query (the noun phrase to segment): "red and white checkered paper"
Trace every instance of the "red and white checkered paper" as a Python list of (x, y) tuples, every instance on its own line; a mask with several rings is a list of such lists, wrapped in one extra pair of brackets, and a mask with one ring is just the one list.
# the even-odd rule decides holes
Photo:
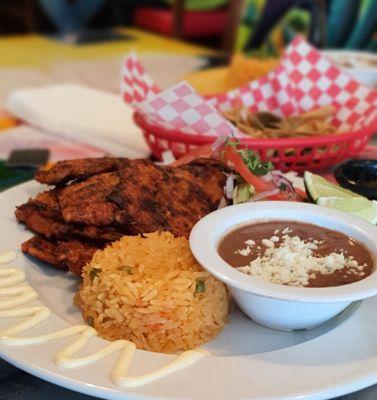
[(215, 107), (207, 102), (197, 94), (193, 88), (185, 82), (183, 82), (165, 91), (158, 94), (144, 102), (137, 104), (136, 108), (146, 116), (149, 123), (153, 125), (157, 125), (169, 130), (179, 131), (188, 134), (227, 135), (238, 133), (236, 128), (221, 115)]
[(155, 85), (153, 81), (145, 72), (135, 53), (130, 53), (123, 62), (122, 69), (121, 91), (123, 99), (126, 103), (135, 104), (147, 100), (150, 96), (160, 92), (160, 89)]
[(146, 74), (135, 55), (128, 56), (124, 63), (122, 89), (123, 98), (146, 116), (150, 124), (190, 134), (207, 135), (219, 135), (232, 133), (236, 136), (246, 136), (223, 118), (219, 111), (242, 105), (253, 111), (267, 110), (285, 116), (299, 113), (327, 105), (333, 105), (336, 110), (332, 123), (343, 132), (350, 132), (369, 127), (377, 122), (377, 91), (361, 85), (349, 75), (341, 70), (301, 37), (296, 37), (285, 51), (278, 66), (263, 77), (224, 94), (205, 99), (196, 93), (187, 83), (183, 82), (165, 91), (160, 91)]
[(215, 107), (211, 105), (195, 92), (193, 88), (184, 81), (162, 92), (146, 74), (136, 55), (132, 53), (124, 60), (122, 71), (122, 81), (121, 90), (124, 101), (132, 105), (135, 109), (144, 114), (148, 122), (152, 125), (158, 126), (168, 130), (178, 130), (184, 133), (191, 134), (224, 135), (235, 134), (239, 134), (236, 128), (226, 120), (222, 116)]

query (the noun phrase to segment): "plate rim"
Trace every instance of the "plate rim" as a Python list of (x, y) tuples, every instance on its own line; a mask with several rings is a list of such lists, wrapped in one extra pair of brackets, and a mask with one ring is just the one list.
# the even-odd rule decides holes
[[(132, 398), (143, 400), (146, 399), (156, 400), (163, 399), (172, 399), (197, 400), (199, 397), (179, 397), (179, 395), (172, 397), (171, 395), (162, 397), (159, 395), (153, 396), (140, 393), (136, 393), (131, 389), (114, 388), (91, 384), (80, 379), (72, 378), (66, 375), (64, 370), (56, 372), (39, 365), (37, 362), (32, 365), (19, 359), (17, 356), (13, 357), (8, 354), (4, 349), (11, 349), (11, 346), (0, 345), (0, 355), (4, 360), (17, 367), (41, 379), (74, 391), (106, 399), (115, 399), (113, 400)], [(337, 383), (323, 386), (322, 388), (304, 390), (290, 394), (289, 399), (319, 400), (352, 393), (377, 383), (377, 366), (366, 373), (360, 372), (359, 373), (353, 372), (353, 377), (346, 376), (344, 379)], [(27, 182), (14, 186), (0, 193), (0, 202), (10, 196), (16, 195), (19, 191), (23, 192), (25, 199), (28, 197), (26, 190), (34, 187), (36, 183), (32, 181)], [(262, 397), (266, 400), (278, 400), (287, 399), (286, 395), (276, 395), (272, 396)], [(55, 314), (52, 315), (68, 325), (72, 325)], [(268, 353), (275, 353), (281, 350), (275, 350)], [(4, 223), (0, 217), (0, 226)], [(241, 399), (239, 396), (234, 399)]]

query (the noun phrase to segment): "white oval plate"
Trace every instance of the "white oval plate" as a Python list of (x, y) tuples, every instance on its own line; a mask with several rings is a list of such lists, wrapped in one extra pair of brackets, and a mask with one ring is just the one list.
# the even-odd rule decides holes
[[(108, 357), (97, 364), (72, 370), (63, 370), (53, 364), (53, 355), (71, 338), (40, 345), (17, 347), (0, 346), (0, 356), (14, 365), (38, 377), (72, 390), (108, 399), (313, 399), (327, 399), (361, 389), (377, 382), (377, 298), (372, 298), (362, 303), (359, 308), (357, 303), (326, 325), (311, 331), (293, 332), (277, 332), (256, 325), (234, 307), (231, 312), (228, 324), (223, 332), (204, 347), (212, 352), (212, 356), (203, 359), (193, 366), (147, 385), (128, 390), (118, 388), (109, 380), (109, 373), (116, 359), (116, 355)], [(82, 321), (80, 313), (71, 302), (79, 280), (72, 275), (63, 273), (26, 257), (19, 252), (19, 257), (11, 265), (24, 269), (29, 282), (39, 293), (41, 302), (52, 309), (54, 316), (31, 330), (27, 334), (47, 333)], [(14, 208), (41, 190), (41, 186), (31, 182), (11, 189), (0, 194), (0, 252), (12, 249), (19, 249), (22, 242), (31, 236), (23, 227), (15, 222)], [(146, 372), (166, 363), (174, 356), (138, 351), (130, 371), (131, 375)], [(89, 342), (83, 353), (88, 353), (103, 346), (104, 340), (97, 338)], [(0, 320), (0, 330), (15, 322)]]

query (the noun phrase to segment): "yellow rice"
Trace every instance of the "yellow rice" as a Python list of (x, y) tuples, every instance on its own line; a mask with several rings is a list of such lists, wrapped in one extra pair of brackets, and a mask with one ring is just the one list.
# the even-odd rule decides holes
[(81, 308), (85, 319), (98, 331), (100, 336), (108, 340), (125, 339), (132, 341), (141, 349), (169, 353), (194, 348), (211, 339), (221, 331), (226, 321), (229, 306), (227, 293), (224, 285), (201, 268), (192, 255), (186, 238), (176, 238), (168, 232), (156, 232), (139, 236), (126, 236), (110, 245), (106, 249), (97, 251), (91, 261), (83, 269), (83, 283), (77, 295), (76, 302)]

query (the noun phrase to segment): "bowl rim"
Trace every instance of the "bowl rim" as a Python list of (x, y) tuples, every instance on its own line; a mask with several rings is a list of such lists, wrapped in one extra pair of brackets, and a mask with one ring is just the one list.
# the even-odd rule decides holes
[[(256, 203), (247, 203), (226, 207), (212, 212), (196, 223), (191, 232), (189, 239), (191, 251), (196, 259), (202, 267), (231, 288), (252, 294), (275, 299), (291, 301), (317, 303), (349, 302), (363, 299), (377, 295), (377, 227), (373, 224), (351, 215), (335, 210), (313, 204), (282, 201), (263, 201)], [(245, 225), (263, 220), (287, 220), (291, 218), (284, 218), (284, 211), (295, 213), (295, 222), (311, 223), (318, 226), (322, 226), (313, 220), (309, 221), (302, 216), (309, 218), (317, 216), (326, 221), (337, 224), (339, 228), (329, 228), (351, 236), (350, 232), (354, 232), (366, 239), (363, 243), (371, 253), (374, 263), (374, 270), (371, 275), (359, 281), (350, 284), (333, 287), (315, 288), (295, 287), (271, 283), (255, 277), (244, 274), (232, 267), (219, 256), (216, 246), (220, 238), (238, 226)], [(282, 218), (258, 218), (261, 214), (273, 211), (281, 213)], [(225, 229), (226, 224), (232, 228)], [(238, 221), (234, 225), (232, 221)], [(344, 231), (345, 227), (348, 233)]]
[[(322, 51), (324, 55), (332, 59), (331, 62), (335, 58), (339, 56), (352, 58), (357, 60), (358, 58), (365, 59), (370, 59), (376, 62), (377, 58), (377, 54), (370, 52), (353, 50), (337, 49), (326, 49)], [(375, 66), (364, 66), (350, 67), (340, 66), (340, 68), (348, 71), (352, 71), (354, 70), (358, 71), (369, 72), (376, 76), (377, 72)]]

